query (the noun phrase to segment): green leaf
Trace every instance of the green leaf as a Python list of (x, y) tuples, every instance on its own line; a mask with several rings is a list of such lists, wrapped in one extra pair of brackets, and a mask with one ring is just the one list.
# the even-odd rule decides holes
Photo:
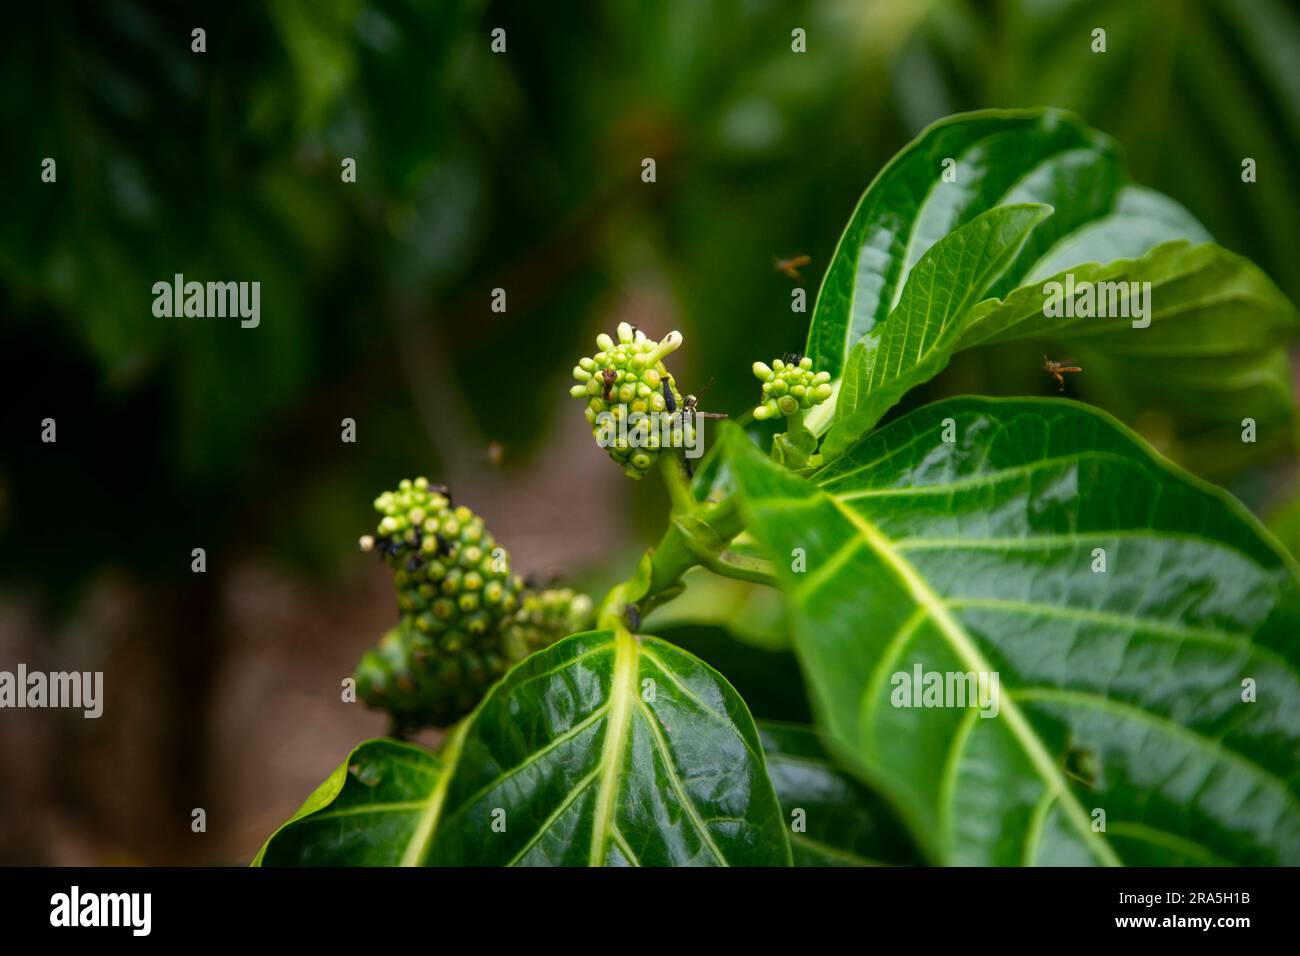
[(521, 663), (487, 696), (466, 729), (429, 862), (436, 865), (789, 865), (790, 852), (777, 800), (768, 780), (759, 739), (746, 705), (719, 674), (681, 649), (652, 637), (601, 631), (574, 635)]
[(1051, 213), (1050, 206), (1020, 205), (991, 209), (932, 246), (917, 264), (891, 317), (855, 346), (841, 390), (834, 425), (824, 444), (823, 455), (828, 462), (876, 422), (909, 388), (941, 371), (966, 328), (968, 318), (1022, 248), (1033, 229)]
[[(952, 287), (963, 288), (960, 279), (945, 290), (948, 300), (936, 295), (931, 271), (954, 276), (967, 242), (958, 238), (986, 217), (1006, 213), (1006, 206), (938, 242), (917, 267), (897, 310), (856, 349), (850, 364), (856, 379), (841, 386), (841, 403), (822, 452), (828, 462), (875, 424), (907, 391), (940, 373), (954, 353), (981, 345), (1032, 339), (1068, 342), (1085, 373), (1115, 385), (1112, 394), (1098, 393), (1099, 399), (1130, 415), (1160, 413), (1181, 419), (1184, 431), (1240, 449), (1241, 418), (1255, 418), (1260, 442), (1274, 449), (1290, 447), (1295, 437), (1294, 403), (1285, 345), (1300, 329), (1300, 315), (1268, 278), (1254, 264), (1219, 247), (1176, 241), (1159, 246), (1141, 258), (1078, 266), (1070, 270), (1075, 288), (1085, 283), (1150, 283), (1149, 316), (1142, 320), (1114, 317), (1047, 315), (1052, 282), (1065, 282), (1063, 274), (1016, 290), (1004, 300), (992, 299), (956, 310), (934, 306), (950, 300)], [(925, 299), (918, 307), (909, 290), (922, 281)]]
[(789, 832), (795, 866), (861, 866), (886, 864), (917, 865), (923, 861), (889, 804), (832, 761), (813, 728), (796, 724), (760, 721), (758, 727), (765, 751), (769, 775), (781, 803)]
[[(819, 726), (839, 759), (892, 800), (931, 860), (946, 863), (1300, 864), (1300, 586), (1296, 564), (1235, 500), (1166, 463), (1108, 415), (1066, 401), (965, 399), (928, 405), (863, 439), (810, 481), (777, 468), (732, 429), (724, 437), (751, 530), (775, 557), (804, 549), (806, 572), (777, 560)], [(922, 675), (997, 675), (996, 706), (915, 707), (903, 692), (918, 667)]]
[(682, 649), (652, 637), (604, 631), (573, 635), (516, 665), (454, 732), (440, 756), (388, 739), (361, 744), (264, 846), (253, 865), (790, 865), (790, 850), (754, 723), (742, 699), (717, 672)]
[[(821, 453), (827, 463), (868, 430), (912, 388), (940, 374), (954, 354), (987, 343), (1036, 341), (1012, 360), (1036, 365), (1045, 351), (1084, 366), (1081, 388), (1095, 403), (1168, 436), (1170, 447), (1203, 471), (1230, 475), (1245, 463), (1297, 446), (1297, 424), (1284, 345), (1300, 332), (1300, 315), (1261, 270), (1227, 251), (1208, 245), (1209, 235), (1177, 202), (1131, 183), (1113, 141), (1060, 110), (963, 113), (934, 124), (889, 163), (865, 193), (840, 241), (816, 303), (807, 349), (816, 367), (837, 375), (836, 396), (809, 414), (808, 427), (826, 436)], [(1135, 329), (1126, 318), (1051, 319), (1043, 313), (1046, 283), (1069, 274), (1076, 282), (1151, 282), (1151, 326)], [(998, 213), (1036, 203), (1053, 207), (1052, 216), (1026, 224)], [(1255, 418), (1260, 437), (1252, 444), (1238, 440), (1243, 417)]]
[[(886, 319), (900, 301), (913, 268), (936, 242), (989, 210), (1004, 204), (1044, 203), (1057, 212), (1027, 243), (991, 294), (1000, 295), (1017, 287), (1043, 259), (1064, 265), (1140, 255), (1157, 242), (1180, 237), (1205, 242), (1210, 236), (1176, 203), (1130, 184), (1114, 141), (1060, 110), (990, 110), (956, 115), (932, 124), (889, 162), (865, 191), (844, 231), (823, 280), (814, 309), (806, 351), (816, 366), (839, 378), (854, 345)], [(1059, 262), (1061, 253), (1074, 247), (1069, 263)]]
[(253, 866), (382, 866), (409, 865), (424, 856), (446, 782), (442, 759), (418, 747), (384, 738), (361, 743), (289, 819), (267, 841), (253, 861)]

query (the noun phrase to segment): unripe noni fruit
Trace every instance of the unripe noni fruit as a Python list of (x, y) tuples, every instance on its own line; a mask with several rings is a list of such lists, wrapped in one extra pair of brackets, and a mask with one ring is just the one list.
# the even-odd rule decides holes
[(400, 621), (362, 661), (357, 672), (358, 693), (369, 705), (389, 710), (400, 724), (413, 727), (428, 724), (446, 725), (469, 711), (510, 664), (503, 645), (505, 626), (512, 622), (524, 590), (522, 579), (512, 571), (509, 554), (499, 545), (478, 516), (465, 506), (454, 506), (448, 490), (420, 478), (402, 481), (396, 490), (380, 494), (374, 504), (381, 517), (375, 534), (361, 538), (361, 549), (377, 552), (393, 570)]
[(372, 708), (388, 710), (403, 733), (428, 725), (447, 726), (471, 711), (507, 669), (531, 653), (591, 625), (592, 599), (567, 589), (529, 591), (512, 569), (509, 556), (470, 508), (453, 505), (449, 491), (419, 478), (402, 481), (396, 490), (379, 495), (374, 504), (381, 517), (376, 534), (361, 538), (362, 550), (376, 552), (393, 570), (398, 599), (400, 622), (361, 658), (355, 673), (359, 698)]
[(506, 629), (504, 646), (507, 656), (514, 660), (520, 660), (563, 637), (588, 629), (594, 621), (594, 604), (590, 597), (567, 588), (526, 592), (518, 609)]
[(585, 416), (597, 441), (630, 477), (640, 479), (651, 469), (664, 446), (666, 437), (675, 442), (670, 430), (679, 428), (683, 445), (693, 445), (694, 425), (689, 416), (681, 415), (683, 398), (662, 360), (682, 344), (682, 335), (674, 330), (657, 343), (627, 323), (617, 325), (617, 342), (604, 332), (597, 337), (598, 352), (575, 365), (573, 375), (579, 384), (572, 386), (569, 394), (586, 402)]
[(754, 376), (763, 383), (760, 404), (753, 410), (753, 417), (758, 420), (792, 416), (807, 410), (827, 400), (833, 392), (828, 372), (813, 372), (811, 358), (801, 357), (796, 361), (775, 360), (771, 366), (761, 362), (755, 362), (752, 368)]
[(465, 506), (453, 507), (445, 488), (432, 488), (424, 478), (402, 481), (397, 491), (383, 493), (374, 503), (381, 516), (377, 535), (362, 541), (363, 550), (376, 550), (393, 569), (400, 613), (418, 630), (435, 638), (438, 647), (453, 652), (469, 645), (510, 617), (518, 607), (523, 587), (521, 578), (512, 572), (508, 553), (499, 546), (480, 518)]
[(440, 653), (429, 636), (417, 631), (405, 617), (399, 625), (386, 633), (377, 646), (363, 654), (355, 673), (358, 695), (369, 707), (389, 711), (400, 729), (407, 731), (430, 725), (447, 726), (471, 711), (500, 673), (495, 673), (476, 651), (467, 649), (455, 654)]

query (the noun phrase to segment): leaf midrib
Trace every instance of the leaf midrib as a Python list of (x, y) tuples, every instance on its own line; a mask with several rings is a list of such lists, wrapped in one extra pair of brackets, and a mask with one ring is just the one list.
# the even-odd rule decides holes
[(439, 778), (427, 803), (426, 809), (412, 835), (399, 865), (405, 867), (420, 865), (428, 857), (434, 834), (456, 765), (467, 725), (463, 723), (453, 734), (448, 744), (444, 758), (444, 771)]
[[(946, 605), (905, 558), (894, 550), (887, 538), (868, 520), (839, 501), (834, 495), (826, 494), (827, 499), (859, 532), (902, 581), (918, 604), (926, 608), (927, 614), (962, 661), (972, 670), (989, 672), (993, 670), (960, 624), (949, 612)], [(1107, 865), (1122, 865), (1112, 848), (1092, 831), (1087, 815), (1044, 746), (1015, 702), (1009, 699), (1002, 702), (997, 719), (1003, 719), (1049, 789), (1057, 794), (1071, 821), (1098, 858)]]
[(589, 866), (603, 866), (607, 837), (611, 832), (621, 769), (630, 727), (632, 706), (635, 699), (638, 649), (636, 639), (620, 626), (614, 633), (615, 655), (611, 678), (606, 735), (602, 746), (601, 761), (602, 772), (593, 816)]

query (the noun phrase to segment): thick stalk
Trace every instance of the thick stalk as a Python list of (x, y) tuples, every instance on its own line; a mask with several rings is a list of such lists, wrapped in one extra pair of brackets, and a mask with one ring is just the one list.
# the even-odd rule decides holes
[(663, 468), (675, 506), (669, 524), (659, 543), (649, 551), (634, 575), (612, 588), (602, 602), (598, 615), (598, 627), (609, 627), (624, 624), (627, 605), (635, 605), (640, 614), (644, 614), (677, 591), (683, 573), (697, 565), (713, 566), (718, 573), (750, 580), (758, 579), (745, 571), (733, 574), (718, 559), (732, 538), (743, 530), (744, 524), (736, 500), (730, 497), (720, 502), (703, 504), (695, 501), (686, 483), (678, 462), (673, 458), (670, 465)]

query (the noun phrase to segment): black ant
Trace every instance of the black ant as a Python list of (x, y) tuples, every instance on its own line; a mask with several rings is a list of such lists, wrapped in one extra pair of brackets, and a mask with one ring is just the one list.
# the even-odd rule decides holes
[[(713, 413), (698, 410), (699, 396), (689, 394), (684, 397), (680, 414), (684, 424), (688, 422), (693, 425), (695, 417), (713, 419), (724, 419), (728, 417), (725, 413)], [(671, 392), (665, 380), (664, 387), (666, 403), (669, 413), (676, 411), (676, 403), (672, 400)], [(688, 479), (693, 478), (693, 466), (692, 459), (686, 457), (683, 450), (683, 462)], [(712, 377), (701, 392), (701, 396), (706, 393), (713, 383)]]
[(549, 573), (543, 576), (535, 572), (526, 575), (523, 579), (523, 584), (526, 589), (533, 590), (551, 589), (556, 587), (562, 579), (562, 575), (555, 573)]
[(683, 400), (683, 415), (689, 414), (692, 418), (697, 416), (702, 418), (723, 419), (729, 417), (724, 413), (713, 413), (698, 410), (698, 403), (700, 399), (709, 389), (713, 383), (712, 377), (698, 396), (689, 393)]
[(786, 352), (783, 356), (783, 360), (786, 365), (795, 366), (799, 364), (805, 356), (802, 352)]

